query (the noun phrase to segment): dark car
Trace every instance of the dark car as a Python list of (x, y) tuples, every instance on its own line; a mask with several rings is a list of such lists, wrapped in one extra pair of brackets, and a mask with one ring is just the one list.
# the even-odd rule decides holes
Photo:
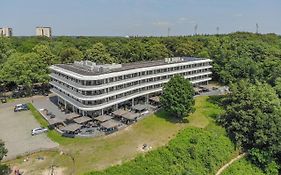
[(2, 99), (1, 97), (1, 102), (3, 103), (7, 103), (7, 98), (3, 97)]
[(47, 112), (49, 113), (45, 114), (51, 118), (55, 118), (55, 115), (51, 112)]

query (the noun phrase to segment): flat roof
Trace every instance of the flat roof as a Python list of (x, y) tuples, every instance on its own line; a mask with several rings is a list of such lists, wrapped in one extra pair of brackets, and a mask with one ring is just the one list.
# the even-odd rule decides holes
[(104, 122), (113, 118), (112, 116), (106, 115), (100, 115), (102, 116), (95, 117), (94, 120), (97, 120), (101, 122)]
[(113, 112), (113, 114), (117, 116), (121, 116), (126, 113), (129, 112), (123, 109), (119, 109), (119, 110)]
[(56, 64), (55, 66), (81, 75), (87, 75), (85, 76), (94, 75), (98, 75), (110, 73), (114, 72), (118, 72), (132, 69), (141, 68), (158, 66), (163, 65), (173, 64), (185, 62), (199, 61), (204, 60), (208, 60), (204, 58), (184, 57), (180, 57), (184, 60), (182, 61), (168, 63), (167, 61), (166, 63), (164, 59), (151, 61), (145, 61), (128, 63), (122, 64), (122, 67), (118, 68), (111, 69), (107, 71), (103, 72), (97, 71), (91, 71), (84, 68), (73, 63), (67, 64)]
[(128, 112), (124, 114), (123, 113), (122, 117), (128, 120), (135, 120), (139, 115), (139, 114), (132, 112)]
[(102, 123), (101, 124), (102, 127), (108, 129), (117, 127), (117, 126), (121, 123), (115, 120), (111, 119), (107, 121)]
[(144, 110), (148, 108), (147, 105), (142, 104), (138, 104), (134, 106), (132, 106), (132, 109), (140, 111)]
[(73, 121), (79, 124), (85, 123), (91, 121), (92, 119), (92, 118), (85, 116), (81, 116), (81, 117), (73, 119)]
[(74, 132), (79, 129), (80, 129), (82, 125), (75, 123), (67, 125), (64, 127), (60, 129), (63, 131), (67, 131)]
[(63, 123), (62, 119), (58, 118), (54, 117), (56, 118), (50, 118), (48, 121), (50, 125), (55, 125), (56, 124)]
[(69, 113), (64, 115), (66, 116), (65, 119), (68, 120), (72, 120), (80, 116), (78, 115), (80, 114), (73, 113)]

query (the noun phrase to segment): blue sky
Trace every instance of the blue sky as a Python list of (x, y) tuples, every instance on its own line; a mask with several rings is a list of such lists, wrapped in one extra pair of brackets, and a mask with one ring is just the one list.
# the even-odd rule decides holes
[(167, 35), (168, 28), (170, 28), (170, 35), (189, 35), (194, 33), (194, 26), (198, 23), (198, 33), (216, 33), (216, 27), (219, 26), (221, 33), (227, 33), (237, 31), (250, 31), (255, 32), (256, 22), (260, 25), (259, 29), (261, 33), (267, 33), (272, 32), (281, 34), (281, 0), (43, 0), (2, 0), (0, 7), (0, 26), (8, 26), (13, 28), (14, 35), (35, 35), (35, 26), (52, 26), (54, 35), (99, 35), (103, 36), (150, 35)]

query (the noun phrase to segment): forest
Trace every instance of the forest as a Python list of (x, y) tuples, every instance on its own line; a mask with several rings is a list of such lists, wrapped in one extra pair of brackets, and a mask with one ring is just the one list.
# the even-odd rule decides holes
[(61, 63), (71, 63), (75, 60), (90, 60), (99, 63), (121, 63), (150, 60), (162, 59), (166, 57), (188, 56), (193, 57), (209, 58), (213, 60), (213, 65), (214, 79), (224, 84), (236, 82), (241, 79), (249, 79), (252, 83), (256, 80), (266, 82), (273, 86), (281, 86), (281, 80), (278, 78), (281, 72), (281, 37), (274, 34), (268, 34), (264, 35), (258, 34), (237, 32), (225, 35), (202, 35), (190, 36), (168, 37), (132, 37), (128, 38), (122, 37), (69, 37), (63, 36), (51, 38), (33, 37), (22, 37), (0, 38), (0, 85), (3, 87), (12, 88), (18, 85), (29, 87), (36, 83), (47, 83), (49, 79), (48, 74), (48, 66)]

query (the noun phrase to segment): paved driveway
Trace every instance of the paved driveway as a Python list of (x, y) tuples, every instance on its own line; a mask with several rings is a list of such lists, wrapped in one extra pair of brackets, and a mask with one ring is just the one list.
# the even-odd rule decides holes
[(6, 147), (8, 150), (8, 155), (3, 159), (11, 159), (16, 157), (16, 156), (32, 152), (43, 149), (47, 149), (54, 148), (58, 146), (58, 144), (52, 141), (47, 137), (45, 133), (40, 135), (35, 136), (31, 136), (31, 131), (32, 129), (40, 126), (38, 122), (35, 120), (30, 111), (13, 112), (14, 103), (10, 103), (8, 104), (0, 104), (0, 137), (5, 143)]

